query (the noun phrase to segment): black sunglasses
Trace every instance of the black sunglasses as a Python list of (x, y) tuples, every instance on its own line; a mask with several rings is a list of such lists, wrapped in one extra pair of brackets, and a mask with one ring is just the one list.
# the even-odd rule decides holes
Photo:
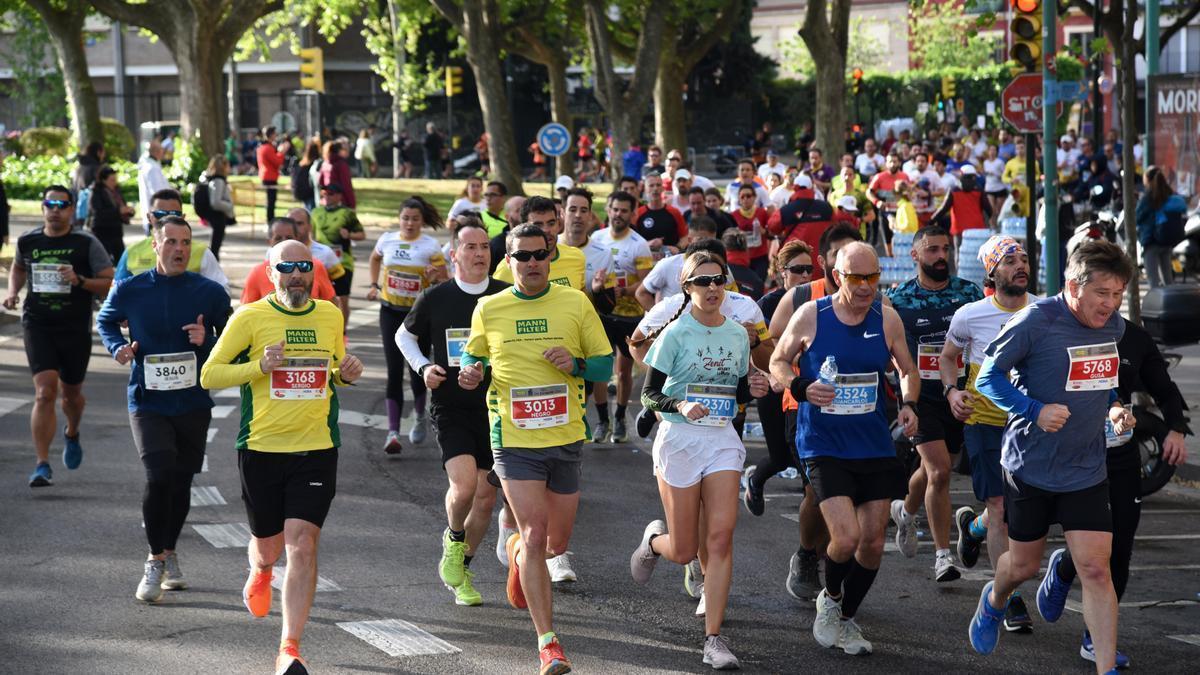
[(810, 264), (810, 265), (797, 264), (786, 267), (787, 271), (793, 274), (801, 275), (806, 274), (811, 274), (814, 270), (814, 266)]
[(712, 285), (723, 286), (727, 283), (727, 276), (724, 274), (717, 274), (713, 275), (699, 275), (688, 278), (685, 282), (688, 285), (703, 287), (708, 287)]
[(298, 269), (301, 273), (310, 273), (313, 269), (313, 261), (282, 261), (275, 264), (275, 269), (282, 274), (289, 274)]
[(46, 208), (52, 210), (67, 210), (71, 205), (71, 201), (67, 200), (53, 200), (47, 199), (42, 202), (42, 205)]
[(531, 260), (543, 261), (547, 259), (550, 254), (548, 249), (543, 248), (532, 251), (526, 250), (518, 250), (512, 252), (508, 255), (525, 264)]
[(181, 217), (183, 216), (183, 212), (179, 210), (154, 210), (150, 213), (157, 219), (162, 219), (169, 216)]

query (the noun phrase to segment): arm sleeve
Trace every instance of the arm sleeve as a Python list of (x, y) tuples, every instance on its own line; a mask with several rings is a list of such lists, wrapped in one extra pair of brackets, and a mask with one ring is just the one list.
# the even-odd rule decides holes
[(232, 317), (226, 330), (221, 335), (201, 371), (201, 386), (207, 390), (223, 389), (248, 383), (259, 377), (265, 376), (260, 369), (258, 359), (251, 358), (244, 363), (233, 363), (234, 359), (245, 351), (249, 355), (251, 348), (248, 328), (244, 327), (246, 312), (238, 312)]
[(1187, 434), (1192, 433), (1187, 423), (1187, 419), (1184, 415), (1184, 401), (1179, 389), (1168, 373), (1166, 362), (1158, 348), (1152, 340), (1146, 339), (1144, 348), (1146, 351), (1140, 372), (1140, 376), (1147, 391), (1151, 394), (1161, 410), (1169, 429)]
[(400, 328), (395, 337), (396, 342), (409, 366), (412, 370), (419, 374), (422, 368), (433, 362), (421, 351), (417, 336), (410, 332), (407, 325)]
[(680, 400), (666, 395), (662, 390), (667, 378), (665, 373), (651, 366), (647, 374), (641, 396), (641, 400), (644, 406), (657, 412), (678, 413)]
[(1016, 414), (1031, 420), (1036, 420), (1042, 408), (1043, 404), (1025, 395), (1010, 382), (1007, 374), (1028, 352), (1030, 345), (1028, 321), (1015, 325), (1010, 325), (1009, 329), (1003, 331), (989, 347), (976, 381), (976, 387), (979, 392), (991, 400), (1002, 410), (1011, 414)]

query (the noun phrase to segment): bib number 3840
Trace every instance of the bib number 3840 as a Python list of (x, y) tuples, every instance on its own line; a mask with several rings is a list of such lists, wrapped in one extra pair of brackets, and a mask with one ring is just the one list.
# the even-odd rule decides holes
[(327, 391), (329, 360), (325, 358), (287, 358), (282, 365), (271, 371), (271, 398), (277, 400), (310, 400), (327, 398)]
[(566, 383), (510, 389), (510, 400), (511, 418), (513, 425), (519, 429), (541, 429), (565, 425), (569, 422), (568, 399), (568, 391)]
[(195, 352), (182, 352), (166, 354), (151, 354), (146, 356), (143, 363), (143, 376), (146, 389), (156, 391), (167, 391), (185, 389), (195, 386), (197, 369)]
[(1070, 367), (1065, 387), (1066, 391), (1093, 391), (1115, 389), (1118, 385), (1119, 356), (1116, 343), (1111, 342), (1102, 344), (1074, 347), (1068, 348)]

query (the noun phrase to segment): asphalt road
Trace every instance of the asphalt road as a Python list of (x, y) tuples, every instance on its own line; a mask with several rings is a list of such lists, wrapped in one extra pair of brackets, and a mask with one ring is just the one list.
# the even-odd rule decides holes
[[(235, 461), (236, 398), (218, 391), (205, 472), (197, 475), (195, 504), (179, 545), (180, 562), (192, 587), (149, 607), (133, 599), (145, 553), (139, 506), (144, 474), (131, 441), (125, 406), (126, 373), (96, 342), (85, 392), (90, 400), (83, 425), (85, 459), (78, 471), (68, 471), (60, 464), (61, 436), (52, 450), (55, 486), (33, 491), (25, 483), (33, 464), (27, 421), (32, 392), (18, 328), (11, 321), (0, 328), (0, 611), (0, 673), (270, 673), (279, 633), (279, 602), (267, 618), (252, 619), (239, 596), (246, 570), (243, 529), (245, 521)], [(504, 603), (504, 570), (493, 555), (496, 533), (492, 527), (472, 568), (485, 605), (459, 608), (437, 578), (445, 480), (433, 442), (392, 457), (383, 454), (383, 356), (370, 303), (360, 301), (350, 324), (351, 349), (368, 368), (361, 386), (344, 390), (339, 490), (322, 536), (319, 591), (302, 648), (313, 673), (529, 673), (536, 668), (535, 637), (527, 614)], [(1047, 625), (1036, 616), (1033, 635), (1003, 635), (997, 653), (985, 658), (971, 652), (965, 631), (987, 573), (986, 555), (965, 580), (937, 586), (932, 579), (933, 547), (924, 540), (917, 558), (908, 561), (889, 545), (880, 575), (858, 616), (875, 655), (859, 659), (819, 648), (811, 636), (812, 606), (789, 597), (783, 590), (788, 558), (795, 548), (799, 481), (776, 478), (767, 484), (767, 513), (757, 519), (742, 509), (735, 539), (735, 580), (724, 632), (746, 670), (777, 673), (876, 672), (1089, 673), (1077, 653), (1083, 617), (1069, 610), (1057, 624)], [(645, 588), (630, 581), (627, 562), (647, 521), (662, 516), (646, 442), (634, 445), (587, 447), (581, 509), (570, 549), (580, 581), (555, 588), (556, 627), (577, 672), (701, 672), (702, 621), (693, 616), (694, 602), (683, 593), (681, 568), (664, 561)], [(1200, 656), (1200, 502), (1185, 488), (1147, 498), (1129, 588), (1121, 609), (1120, 645), (1142, 672), (1197, 673)], [(239, 279), (263, 249), (236, 232), (224, 253), (231, 278)], [(974, 502), (967, 478), (955, 476), (951, 491), (955, 506)], [(385, 622), (391, 638), (366, 640), (359, 636), (381, 625), (359, 622)], [(760, 442), (752, 441), (750, 458), (766, 454)], [(227, 542), (211, 532), (225, 526)]]

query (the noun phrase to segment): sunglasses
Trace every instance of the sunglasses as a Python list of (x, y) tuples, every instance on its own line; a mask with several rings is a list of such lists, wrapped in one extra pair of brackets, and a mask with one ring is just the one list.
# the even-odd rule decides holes
[(71, 206), (71, 202), (68, 200), (44, 200), (42, 203), (43, 207), (52, 210), (66, 210)]
[(486, 198), (496, 198), (504, 196), (502, 194), (494, 192), (488, 192), (483, 195)]
[(313, 269), (313, 261), (282, 261), (275, 264), (275, 269), (282, 274), (289, 274), (297, 270), (303, 273), (310, 273)]
[(712, 275), (700, 275), (691, 277), (685, 280), (685, 284), (700, 287), (708, 287), (712, 285), (723, 286), (727, 283), (727, 276), (724, 274), (716, 274)]
[(787, 271), (793, 274), (799, 275), (810, 274), (814, 271), (814, 266), (810, 264), (809, 265), (797, 264), (786, 267)]
[(531, 251), (527, 250), (519, 250), (511, 252), (509, 255), (513, 258), (522, 263), (526, 263), (532, 260), (543, 261), (547, 259), (550, 254), (548, 249), (543, 248)]
[(868, 274), (863, 274), (845, 273), (835, 269), (841, 278), (844, 284), (852, 286), (857, 286), (865, 284), (872, 285), (877, 284), (881, 276), (879, 272)]
[(161, 219), (170, 216), (181, 217), (183, 216), (183, 212), (179, 210), (154, 210), (150, 213), (156, 219)]

